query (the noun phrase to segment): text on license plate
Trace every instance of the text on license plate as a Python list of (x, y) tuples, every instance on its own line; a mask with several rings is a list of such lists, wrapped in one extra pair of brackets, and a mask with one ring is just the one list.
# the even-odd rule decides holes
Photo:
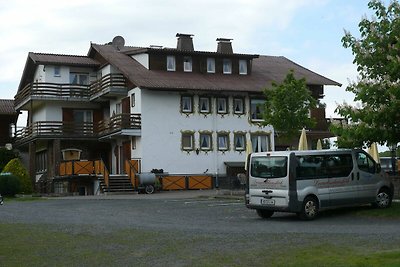
[(264, 205), (275, 205), (275, 200), (273, 199), (261, 199), (261, 204)]

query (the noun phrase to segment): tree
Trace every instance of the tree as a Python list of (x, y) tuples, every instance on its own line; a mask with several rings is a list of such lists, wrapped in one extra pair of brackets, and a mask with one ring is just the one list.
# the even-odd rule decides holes
[(14, 158), (4, 167), (3, 172), (4, 173), (10, 173), (15, 176), (19, 179), (21, 185), (19, 194), (20, 193), (30, 194), (33, 191), (32, 182), (26, 169), (18, 158)]
[(354, 56), (353, 63), (357, 65), (359, 77), (357, 82), (351, 82), (346, 90), (355, 94), (354, 100), (358, 105), (355, 107), (345, 103), (337, 107), (336, 112), (350, 121), (349, 125), (333, 125), (331, 129), (334, 134), (338, 136), (338, 147), (358, 147), (369, 146), (373, 141), (395, 147), (400, 142), (400, 5), (397, 1), (393, 1), (386, 7), (381, 1), (373, 0), (368, 3), (368, 7), (374, 11), (375, 17), (371, 19), (364, 17), (359, 24), (360, 37), (356, 38), (347, 31), (342, 39), (343, 47), (351, 49)]
[(304, 78), (297, 80), (294, 76), (292, 69), (281, 84), (272, 83), (272, 88), (267, 88), (263, 91), (266, 98), (263, 115), (264, 125), (272, 125), (277, 133), (282, 135), (285, 140), (289, 141), (295, 137), (300, 135), (299, 131), (304, 127), (312, 127), (315, 125), (315, 121), (311, 118), (309, 118), (309, 113), (310, 109), (316, 107), (317, 101), (313, 98)]

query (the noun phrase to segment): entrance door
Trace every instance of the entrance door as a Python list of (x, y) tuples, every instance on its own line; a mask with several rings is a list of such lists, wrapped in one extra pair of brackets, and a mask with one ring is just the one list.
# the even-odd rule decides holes
[(125, 170), (124, 165), (126, 161), (131, 159), (131, 145), (130, 141), (126, 141), (122, 143), (121, 163), (121, 167), (122, 173), (125, 173)]

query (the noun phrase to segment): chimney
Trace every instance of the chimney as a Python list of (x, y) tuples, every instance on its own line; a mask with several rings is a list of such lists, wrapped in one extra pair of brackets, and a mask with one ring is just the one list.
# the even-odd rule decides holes
[(220, 53), (229, 54), (233, 54), (233, 52), (231, 40), (234, 40), (232, 39), (223, 38), (219, 38), (215, 40), (218, 41), (217, 52)]
[(177, 50), (190, 51), (194, 51), (193, 40), (192, 38), (193, 34), (186, 34), (178, 33), (177, 32), (176, 37), (178, 37), (177, 44)]

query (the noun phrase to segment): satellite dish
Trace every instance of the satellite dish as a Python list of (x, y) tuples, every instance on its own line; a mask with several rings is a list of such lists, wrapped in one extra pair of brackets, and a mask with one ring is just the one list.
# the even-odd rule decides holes
[(115, 48), (119, 50), (124, 47), (125, 43), (125, 41), (123, 37), (121, 36), (115, 36), (112, 41), (112, 44)]

